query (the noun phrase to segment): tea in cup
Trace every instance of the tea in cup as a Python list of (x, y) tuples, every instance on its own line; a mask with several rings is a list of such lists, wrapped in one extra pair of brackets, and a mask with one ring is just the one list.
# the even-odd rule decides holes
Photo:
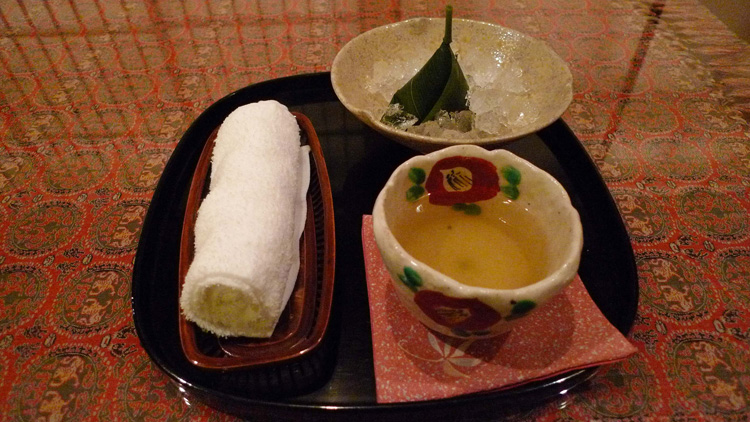
[(475, 145), (459, 145), (410, 159), (395, 170), (377, 198), (373, 212), (373, 222), (375, 239), (400, 301), (422, 323), (433, 330), (453, 337), (470, 338), (492, 337), (508, 331), (518, 321), (540, 307), (572, 281), (577, 273), (583, 242), (580, 218), (562, 185), (546, 172), (510, 152), (502, 150), (489, 151)]

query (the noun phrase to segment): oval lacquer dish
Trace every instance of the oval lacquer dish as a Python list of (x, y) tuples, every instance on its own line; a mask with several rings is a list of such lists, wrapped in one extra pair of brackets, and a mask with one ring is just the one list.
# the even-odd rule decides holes
[[(310, 354), (322, 343), (328, 324), (330, 315), (334, 280), (335, 244), (332, 196), (328, 175), (318, 138), (309, 119), (301, 113), (293, 112), (300, 128), (301, 144), (310, 146), (311, 152), (310, 169), (311, 173), (307, 199), (307, 216), (304, 230), (300, 240), (300, 267), (294, 290), (279, 320), (272, 336), (266, 339), (239, 337), (218, 337), (203, 330), (179, 313), (179, 332), (182, 349), (190, 362), (201, 368), (221, 370), (236, 370), (276, 364), (302, 358)], [(205, 145), (193, 176), (187, 202), (181, 239), (178, 296), (181, 292), (185, 276), (194, 256), (194, 228), (198, 209), (208, 190), (210, 178), (211, 156), (218, 128), (213, 131)]]

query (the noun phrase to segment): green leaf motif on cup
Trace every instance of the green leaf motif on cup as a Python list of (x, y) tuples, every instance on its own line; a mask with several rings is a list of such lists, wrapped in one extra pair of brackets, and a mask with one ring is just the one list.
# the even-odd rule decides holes
[(424, 183), (426, 178), (426, 172), (422, 168), (414, 167), (409, 170), (408, 174), (408, 178), (416, 185), (420, 185)]
[(480, 215), (482, 211), (481, 207), (474, 203), (457, 203), (452, 205), (452, 209), (457, 211), (462, 212), (467, 215), (473, 216)]
[(406, 197), (409, 202), (413, 202), (417, 200), (424, 194), (425, 190), (422, 186), (418, 185), (414, 185), (407, 190)]
[(422, 168), (414, 167), (409, 170), (408, 175), (408, 179), (414, 184), (407, 190), (406, 195), (406, 199), (410, 202), (414, 202), (420, 198), (424, 195), (426, 191), (423, 185), (425, 181), (426, 177), (426, 172)]
[(505, 195), (507, 197), (512, 200), (516, 200), (519, 197), (520, 193), (517, 186), (511, 185), (503, 185), (505, 186), (501, 186), (501, 190)]
[(508, 184), (500, 186), (500, 190), (502, 191), (505, 196), (512, 200), (518, 199), (520, 192), (518, 187), (521, 181), (521, 172), (516, 168), (510, 165), (501, 168), (500, 172), (503, 177), (507, 182)]
[(506, 180), (507, 180), (509, 184), (516, 186), (520, 184), (521, 180), (521, 174), (519, 170), (512, 166), (508, 165), (509, 166), (505, 166), (501, 169), (501, 173)]
[(524, 316), (534, 309), (538, 305), (534, 301), (526, 299), (516, 302), (510, 302), (514, 305), (511, 310), (511, 314), (504, 319), (510, 320), (522, 317)]
[(403, 274), (397, 274), (401, 282), (414, 292), (417, 292), (423, 284), (422, 278), (417, 272), (417, 271), (410, 267), (404, 267), (404, 271)]

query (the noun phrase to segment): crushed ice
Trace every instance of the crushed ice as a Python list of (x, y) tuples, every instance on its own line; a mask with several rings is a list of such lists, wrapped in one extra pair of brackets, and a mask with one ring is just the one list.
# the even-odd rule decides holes
[[(469, 85), (469, 106), (471, 112), (451, 113), (442, 112), (436, 120), (414, 126), (416, 119), (400, 119), (395, 126), (400, 129), (419, 134), (438, 137), (471, 138), (481, 138), (506, 134), (518, 128), (533, 124), (540, 116), (541, 112), (537, 106), (538, 99), (531, 88), (531, 80), (535, 75), (518, 65), (518, 57), (510, 61), (508, 52), (496, 51), (490, 54), (461, 54), (460, 49), (455, 50)], [(380, 95), (388, 102), (395, 91), (405, 84), (418, 69), (413, 63), (422, 63), (418, 61), (403, 61), (397, 62), (379, 61), (374, 64), (372, 76), (365, 87), (370, 93)], [(385, 113), (397, 113), (392, 105)], [(515, 54), (525, 54), (516, 50)]]

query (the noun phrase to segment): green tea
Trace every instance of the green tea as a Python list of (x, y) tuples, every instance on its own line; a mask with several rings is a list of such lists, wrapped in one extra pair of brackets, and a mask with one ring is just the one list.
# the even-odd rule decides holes
[(466, 285), (497, 289), (511, 289), (526, 286), (546, 277), (547, 259), (544, 245), (545, 238), (535, 219), (526, 211), (504, 204), (501, 211), (488, 215), (484, 211), (474, 216), (448, 206), (435, 206), (421, 200), (414, 209), (415, 215), (403, 220), (409, 222), (392, 228), (397, 240), (410, 255), (438, 271)]

